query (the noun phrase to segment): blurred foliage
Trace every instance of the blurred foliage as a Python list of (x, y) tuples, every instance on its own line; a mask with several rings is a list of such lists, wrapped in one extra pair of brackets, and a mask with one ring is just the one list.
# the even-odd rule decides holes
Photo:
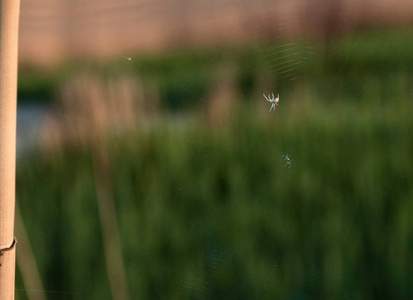
[[(333, 48), (320, 64), (307, 70), (305, 79), (293, 83), (277, 81), (277, 87), (291, 93), (281, 100), (274, 113), (268, 114), (266, 105), (263, 114), (256, 105), (265, 100), (251, 96), (252, 102), (239, 102), (227, 124), (221, 128), (209, 129), (201, 119), (187, 120), (187, 126), (174, 126), (166, 120), (151, 130), (136, 129), (110, 140), (109, 147), (112, 180), (130, 294), (133, 299), (333, 299), (341, 297), (352, 299), (408, 299), (413, 297), (411, 254), (413, 250), (413, 187), (411, 183), (413, 176), (413, 104), (410, 99), (413, 74), (402, 65), (388, 64), (393, 69), (378, 68), (379, 72), (372, 72), (365, 64), (356, 70), (349, 68), (346, 72), (333, 66), (348, 66), (345, 62), (362, 55), (348, 50), (348, 43), (344, 41), (341, 48)], [(46, 294), (52, 299), (108, 299), (110, 294), (104, 260), (97, 204), (91, 148), (87, 146), (80, 148), (62, 148), (54, 152), (33, 153), (19, 160), (17, 172), (17, 196), (46, 290), (59, 292)], [(138, 71), (164, 77), (162, 95), (172, 102), (185, 96), (180, 88), (174, 95), (174, 88), (183, 82), (194, 85), (199, 96), (208, 89), (208, 82), (212, 62), (219, 63), (220, 53), (209, 58), (178, 54), (134, 63)], [(264, 63), (254, 51), (247, 56), (230, 57), (238, 67), (240, 84), (255, 89), (258, 65)], [(389, 51), (382, 61), (394, 61), (393, 53)], [(292, 161), (289, 166), (283, 157), (286, 153)], [(366, 40), (366, 48), (372, 42), (361, 38), (359, 44)], [(25, 292), (19, 291), (18, 296), (24, 300)]]
[[(214, 71), (224, 64), (232, 64), (238, 68), (238, 82), (241, 90), (247, 94), (251, 93), (253, 86), (253, 78), (263, 69), (268, 69), (277, 77), (276, 70), (271, 70), (269, 60), (265, 58), (266, 51), (288, 44), (290, 46), (278, 51), (278, 64), (282, 65), (291, 60), (289, 53), (297, 54), (298, 51), (300, 56), (295, 56), (294, 60), (305, 59), (306, 63), (299, 66), (298, 75), (309, 74), (314, 75), (321, 74), (323, 81), (328, 73), (337, 76), (343, 75), (347, 76), (351, 73), (373, 73), (378, 72), (382, 74), (400, 70), (413, 70), (413, 43), (411, 38), (412, 30), (398, 30), (367, 31), (346, 36), (335, 41), (324, 51), (320, 51), (319, 44), (306, 41), (298, 41), (294, 42), (277, 40), (272, 43), (241, 48), (220, 48), (179, 51), (171, 51), (167, 53), (131, 55), (133, 60), (128, 60), (124, 57), (112, 61), (92, 60), (71, 61), (49, 68), (36, 68), (35, 66), (23, 65), (19, 67), (19, 84), (18, 89), (19, 101), (26, 101), (53, 102), (56, 85), (70, 76), (77, 73), (81, 70), (86, 70), (108, 75), (120, 72), (133, 72), (144, 79), (148, 78), (158, 80), (161, 84), (163, 99), (170, 108), (187, 108), (181, 104), (191, 96), (203, 96), (210, 86)], [(192, 87), (190, 96), (181, 86)], [(276, 80), (278, 84), (286, 84), (280, 75)]]
[[(108, 61), (95, 60), (67, 62), (55, 67), (39, 69), (33, 66), (20, 66), (19, 71), (18, 97), (20, 102), (28, 101), (32, 102), (49, 103), (55, 102), (56, 85), (83, 71), (95, 73), (108, 77), (121, 73), (134, 73), (144, 80), (149, 80), (159, 82), (162, 96), (166, 106), (173, 110), (191, 108), (186, 105), (189, 99), (204, 96), (214, 83), (214, 73), (224, 65), (231, 65), (237, 67), (238, 81), (239, 86), (246, 94), (251, 93), (253, 86), (253, 80), (257, 73), (263, 70), (276, 73), (267, 66), (267, 61), (261, 52), (268, 48), (279, 47), (280, 40), (278, 43), (251, 47), (237, 48), (220, 48), (179, 51), (157, 54), (138, 54), (130, 60), (123, 56), (119, 59)], [(290, 61), (289, 52), (301, 55), (294, 56), (296, 60), (301, 58), (306, 54), (311, 55), (306, 47), (309, 43), (300, 42), (288, 42), (289, 48), (282, 50), (279, 65)], [(302, 75), (308, 66), (304, 64), (298, 69)], [(311, 61), (318, 60), (314, 56)]]
[(364, 72), (368, 71), (373, 72), (384, 72), (402, 68), (413, 71), (413, 40), (410, 38), (413, 33), (412, 28), (400, 31), (391, 30), (367, 32), (350, 35), (341, 39), (334, 44), (333, 48), (326, 52), (328, 64), (331, 68), (341, 72), (346, 71), (356, 71), (361, 70)]

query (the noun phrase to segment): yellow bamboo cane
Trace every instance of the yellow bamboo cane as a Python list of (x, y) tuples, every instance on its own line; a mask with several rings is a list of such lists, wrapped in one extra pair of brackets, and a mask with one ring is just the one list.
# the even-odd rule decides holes
[(0, 24), (1, 28), (0, 33), (0, 257), (1, 261), (0, 272), (0, 299), (5, 300), (14, 299), (15, 263), (14, 215), (15, 203), (15, 180), (16, 136), (16, 115), (17, 81), (17, 66), (18, 32), (19, 10), (20, 0), (0, 0)]

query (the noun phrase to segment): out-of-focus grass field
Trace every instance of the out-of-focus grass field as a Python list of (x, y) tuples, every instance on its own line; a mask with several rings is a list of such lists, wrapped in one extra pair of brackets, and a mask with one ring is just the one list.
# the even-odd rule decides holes
[[(240, 49), (236, 54), (226, 55), (224, 50), (195, 54), (177, 54), (133, 60), (130, 65), (142, 77), (160, 79), (161, 100), (168, 109), (202, 112), (204, 103), (198, 101), (211, 87), (216, 66), (230, 61), (237, 69), (236, 83), (243, 97), (234, 102), (228, 120), (220, 127), (207, 126), (202, 118), (188, 118), (183, 126), (175, 126), (165, 119), (149, 130), (136, 127), (108, 140), (112, 195), (115, 200), (124, 261), (131, 299), (409, 299), (413, 297), (413, 217), (413, 138), (413, 43), (406, 33), (384, 32), (347, 37), (332, 43), (322, 53), (317, 49), (298, 72), (296, 81), (281, 81), (256, 49)], [(17, 198), (45, 288), (50, 299), (110, 299), (96, 195), (93, 161), (93, 145), (78, 147), (63, 147), (53, 152), (37, 151), (20, 159), (17, 168)], [(38, 75), (38, 85), (30, 85), (31, 72), (21, 74), (20, 95), (53, 95), (53, 88), (64, 75)], [(259, 75), (271, 74), (269, 85), (276, 92), (280, 91), (281, 101), (271, 115), (259, 87)], [(102, 76), (115, 72), (117, 63), (113, 63), (96, 71)], [(26, 291), (17, 290), (18, 299), (26, 299)], [(17, 272), (17, 287), (25, 288)], [(289, 155), (292, 164), (287, 164), (283, 155)], [(179, 86), (191, 87), (189, 92)]]

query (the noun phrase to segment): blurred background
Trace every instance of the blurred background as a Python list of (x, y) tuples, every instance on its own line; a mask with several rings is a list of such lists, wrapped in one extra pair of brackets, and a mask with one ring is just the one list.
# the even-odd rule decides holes
[[(16, 299), (411, 299), (413, 295), (413, 182), (413, 2), (408, 0), (258, 0), (218, 1), (150, 0), (21, 0), (19, 55), (17, 171), (16, 180), (16, 235), (18, 239), (16, 285)], [(263, 95), (273, 94), (281, 99), (273, 112)]]

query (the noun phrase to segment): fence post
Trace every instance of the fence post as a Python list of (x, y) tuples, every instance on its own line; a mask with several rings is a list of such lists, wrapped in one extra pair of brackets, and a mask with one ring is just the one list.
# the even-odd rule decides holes
[(5, 300), (14, 299), (15, 263), (14, 215), (15, 203), (15, 169), (16, 147), (16, 115), (17, 93), (17, 70), (18, 28), (20, 0), (0, 0), (0, 111), (0, 260), (0, 299)]

